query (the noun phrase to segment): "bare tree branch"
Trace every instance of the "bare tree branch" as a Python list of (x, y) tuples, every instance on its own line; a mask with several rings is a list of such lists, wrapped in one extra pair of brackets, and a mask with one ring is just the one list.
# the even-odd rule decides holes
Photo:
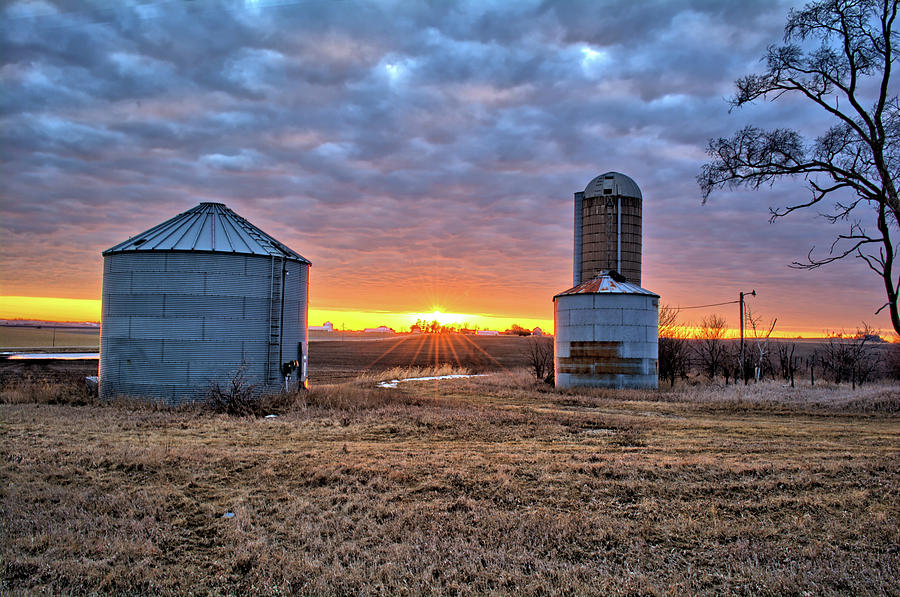
[[(896, 183), (900, 175), (900, 100), (891, 79), (898, 33), (893, 30), (900, 0), (817, 0), (789, 13), (785, 28), (783, 45), (771, 45), (766, 52), (766, 72), (738, 78), (731, 110), (758, 100), (776, 101), (788, 94), (801, 96), (837, 121), (824, 134), (810, 143), (789, 127), (767, 131), (749, 125), (728, 138), (711, 139), (706, 150), (711, 160), (702, 166), (697, 178), (705, 204), (714, 190), (744, 187), (756, 190), (784, 178), (802, 177), (812, 193), (809, 201), (770, 209), (770, 222), (796, 211), (829, 204), (830, 212), (821, 214), (830, 225), (850, 221), (850, 233), (837, 234), (826, 258), (815, 258), (811, 249), (805, 262), (792, 262), (790, 268), (813, 269), (852, 256), (862, 259), (871, 270), (882, 278), (893, 328), (900, 335), (900, 312), (897, 307), (900, 279), (893, 271), (900, 233), (900, 203)], [(875, 217), (878, 234), (867, 234), (860, 223)], [(821, 42), (818, 47), (810, 47), (813, 41)]]

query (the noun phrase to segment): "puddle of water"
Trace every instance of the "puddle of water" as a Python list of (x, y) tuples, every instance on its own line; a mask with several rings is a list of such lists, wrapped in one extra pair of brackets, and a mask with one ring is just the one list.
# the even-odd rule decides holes
[(482, 376), (486, 374), (451, 374), (453, 375), (433, 376), (397, 379), (386, 381), (378, 382), (377, 387), (388, 388), (397, 388), (399, 383), (411, 381), (424, 381), (450, 379), (468, 378)]
[(86, 360), (99, 359), (99, 353), (94, 352), (92, 353), (1, 353), (0, 357), (12, 360), (30, 360), (39, 359), (62, 360)]

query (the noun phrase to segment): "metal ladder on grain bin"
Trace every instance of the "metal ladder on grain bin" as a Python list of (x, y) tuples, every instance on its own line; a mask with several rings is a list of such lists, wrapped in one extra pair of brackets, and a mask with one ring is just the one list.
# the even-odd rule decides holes
[(282, 256), (272, 255), (270, 282), (269, 311), (268, 315), (269, 323), (269, 333), (265, 377), (266, 383), (280, 382), (281, 350), (282, 337), (283, 284), (285, 260)]

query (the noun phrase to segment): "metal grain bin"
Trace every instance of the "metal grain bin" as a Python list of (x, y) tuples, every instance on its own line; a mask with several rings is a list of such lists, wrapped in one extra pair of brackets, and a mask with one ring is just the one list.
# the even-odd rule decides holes
[(637, 184), (629, 176), (616, 172), (607, 172), (590, 181), (584, 191), (575, 193), (574, 234), (574, 286), (591, 279), (604, 270), (614, 270), (620, 272), (629, 282), (641, 286), (642, 221), (642, 194)]
[(202, 399), (212, 383), (227, 387), (238, 373), (258, 392), (277, 391), (285, 385), (281, 365), (288, 364), (292, 383), (305, 385), (307, 376), (308, 269), (311, 263), (220, 203), (204, 203), (104, 251), (100, 361), (100, 397), (106, 399), (123, 396), (159, 399), (175, 404)]
[(554, 345), (554, 358), (556, 387), (658, 388), (658, 306), (659, 296), (630, 282), (614, 271), (604, 271), (599, 276), (555, 296), (554, 301), (555, 334)]

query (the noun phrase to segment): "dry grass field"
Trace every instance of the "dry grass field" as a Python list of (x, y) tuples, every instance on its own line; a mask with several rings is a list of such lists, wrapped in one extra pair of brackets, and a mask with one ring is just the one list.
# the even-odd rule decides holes
[(99, 345), (99, 329), (61, 328), (40, 327), (42, 328), (11, 326), (0, 326), (0, 347), (8, 348), (65, 347), (88, 348), (97, 349)]
[[(0, 591), (14, 593), (423, 595), (428, 594), (765, 595), (900, 594), (900, 385), (871, 384), (851, 392), (850, 387), (678, 386), (673, 390), (557, 392), (534, 382), (524, 370), (497, 366), (485, 376), (459, 380), (403, 383), (396, 389), (374, 388), (375, 381), (403, 374), (373, 365), (365, 376), (346, 382), (350, 356), (330, 380), (323, 373), (310, 392), (270, 402), (275, 418), (227, 417), (199, 408), (172, 410), (137, 404), (98, 405), (61, 373), (41, 378), (33, 371), (28, 386), (7, 376), (0, 403)], [(509, 344), (492, 358), (514, 358)]]
[[(510, 369), (525, 366), (528, 339), (517, 336), (478, 336), (454, 334), (419, 334), (391, 337), (379, 340), (323, 340), (310, 342), (310, 383), (332, 383), (336, 381), (354, 379), (362, 372), (381, 371), (398, 367), (435, 367), (445, 363), (458, 368), (464, 368), (474, 373), (502, 369)], [(553, 342), (551, 337), (542, 337), (534, 340), (549, 343)]]

